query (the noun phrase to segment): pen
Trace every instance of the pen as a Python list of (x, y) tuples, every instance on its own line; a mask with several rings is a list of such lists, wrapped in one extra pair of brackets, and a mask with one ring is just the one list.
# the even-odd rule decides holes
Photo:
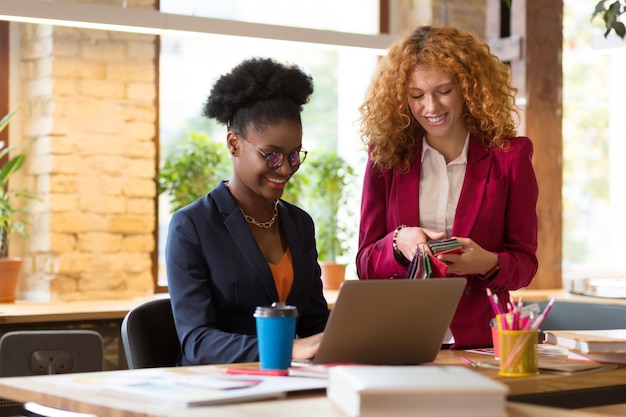
[(225, 371), (226, 374), (243, 374), (247, 375), (268, 376), (288, 376), (289, 374), (288, 370), (267, 370), (255, 368), (226, 368)]
[(477, 367), (478, 365), (468, 358), (464, 356), (461, 356), (460, 359), (467, 364), (472, 367)]
[(503, 313), (497, 303), (497, 296), (494, 294), (492, 292), (488, 287), (486, 290), (488, 297), (490, 303), (495, 314), (498, 315)]
[(480, 361), (476, 362), (464, 356), (461, 356), (460, 359), (464, 362), (470, 366), (474, 368), (480, 367), (489, 368), (499, 368), (499, 364), (497, 363), (481, 362)]

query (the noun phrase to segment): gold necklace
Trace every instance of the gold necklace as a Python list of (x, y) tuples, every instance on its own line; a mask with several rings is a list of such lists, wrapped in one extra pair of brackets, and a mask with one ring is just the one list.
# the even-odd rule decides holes
[(275, 221), (278, 216), (278, 208), (277, 210), (278, 203), (277, 199), (274, 203), (274, 207), (272, 213), (272, 217), (269, 221), (265, 222), (259, 222), (251, 216), (247, 214), (239, 206), (239, 209), (242, 214), (247, 222), (256, 226), (260, 228), (265, 228), (265, 229), (269, 228), (273, 225)]

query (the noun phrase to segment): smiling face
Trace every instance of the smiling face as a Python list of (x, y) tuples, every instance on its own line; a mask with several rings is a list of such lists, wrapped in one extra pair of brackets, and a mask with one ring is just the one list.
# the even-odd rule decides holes
[[(294, 167), (290, 165), (288, 155), (292, 154), (302, 148), (302, 131), (301, 126), (297, 121), (283, 120), (278, 123), (265, 126), (261, 132), (253, 129), (248, 129), (239, 135), (234, 132), (229, 132), (229, 145), (236, 153), (237, 157), (233, 159), (234, 167), (234, 176), (233, 181), (243, 186), (251, 195), (269, 200), (275, 200), (281, 197), (287, 182), (294, 173), (298, 170), (298, 166)], [(270, 169), (263, 153), (268, 154), (274, 152), (283, 153), (283, 162), (279, 168)]]
[(459, 88), (450, 75), (436, 68), (417, 66), (410, 77), (407, 90), (407, 95), (409, 106), (413, 115), (426, 132), (427, 139), (430, 143), (442, 140), (464, 140), (467, 132), (467, 127), (463, 119), (463, 98)]

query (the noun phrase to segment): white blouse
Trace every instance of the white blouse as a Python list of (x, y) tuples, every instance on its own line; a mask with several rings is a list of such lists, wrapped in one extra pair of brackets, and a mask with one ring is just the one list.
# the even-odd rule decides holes
[(450, 237), (457, 206), (463, 183), (467, 164), (467, 155), (469, 144), (469, 133), (468, 131), (462, 153), (447, 165), (443, 155), (429, 145), (425, 138), (423, 138), (419, 192), (419, 210), (420, 226), (435, 231), (446, 231), (446, 237)]

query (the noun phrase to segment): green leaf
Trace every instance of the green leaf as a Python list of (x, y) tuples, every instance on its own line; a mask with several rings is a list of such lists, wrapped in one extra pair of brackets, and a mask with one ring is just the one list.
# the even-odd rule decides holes
[(159, 194), (165, 193), (169, 195), (172, 212), (191, 203), (211, 190), (220, 181), (228, 178), (230, 170), (230, 160), (225, 144), (213, 142), (206, 133), (198, 133), (190, 132), (188, 136), (182, 140), (174, 143), (166, 153), (162, 167), (157, 175), (158, 190)]
[(20, 154), (10, 159), (9, 159), (5, 165), (0, 169), (0, 186), (6, 186), (11, 175), (20, 169), (21, 169), (25, 162), (26, 157), (24, 154)]
[(602, 14), (605, 12), (605, 1), (607, 0), (600, 0), (596, 5), (591, 19), (595, 18), (597, 15)]
[(625, 38), (626, 34), (626, 29), (625, 25), (621, 22), (615, 22), (612, 26), (613, 30), (617, 33), (616, 34), (622, 38)]
[(604, 35), (606, 39), (612, 30), (623, 39), (625, 37), (624, 24), (619, 21), (620, 16), (626, 13), (626, 3), (622, 4), (622, 0), (617, 0), (609, 4), (608, 8), (606, 8), (606, 0), (600, 0), (596, 5), (591, 18), (592, 20), (597, 16), (601, 16), (605, 24), (605, 28)]
[[(0, 119), (0, 133), (5, 128), (11, 118), (15, 113), (18, 110), (14, 110), (3, 117), (1, 121)], [(3, 142), (0, 142), (0, 148), (5, 145)]]

